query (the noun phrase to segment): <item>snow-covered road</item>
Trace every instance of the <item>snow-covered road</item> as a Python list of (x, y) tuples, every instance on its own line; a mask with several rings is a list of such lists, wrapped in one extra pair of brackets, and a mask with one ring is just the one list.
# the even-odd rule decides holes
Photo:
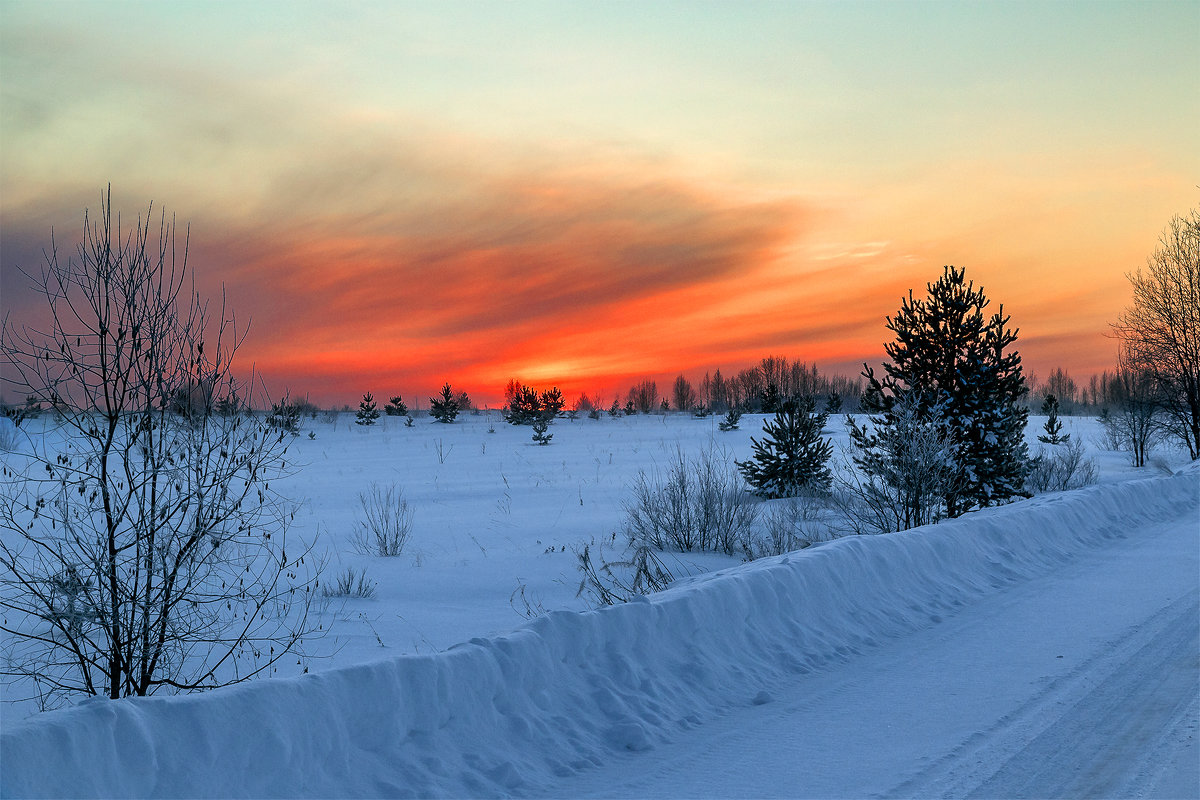
[(1200, 526), (1193, 506), (1176, 519), (1134, 530), (1056, 573), (995, 591), (927, 628), (862, 653), (837, 666), (797, 678), (758, 697), (747, 696), (746, 705), (649, 752), (621, 756), (599, 769), (549, 788), (547, 796), (683, 797), (864, 797), (873, 796), (1088, 797), (1111, 796), (1200, 797), (1200, 762), (1197, 758), (1197, 698), (1200, 691), (1200, 591)]

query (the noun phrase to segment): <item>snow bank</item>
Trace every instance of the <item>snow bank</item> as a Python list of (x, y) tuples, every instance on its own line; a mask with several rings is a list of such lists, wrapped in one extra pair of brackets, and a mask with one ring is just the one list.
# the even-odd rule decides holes
[(555, 780), (602, 762), (615, 750), (646, 750), (731, 705), (765, 702), (779, 681), (841, 661), (879, 641), (934, 624), (966, 602), (1016, 581), (1046, 572), (1149, 521), (1198, 515), (1200, 476), (1195, 471), (1173, 477), (1106, 485), (976, 513), (941, 525), (888, 536), (848, 539), (684, 581), (652, 599), (587, 613), (552, 612), (507, 635), (478, 639), (434, 655), (404, 657), (287, 680), (262, 681), (204, 695), (88, 703), (8, 727), (0, 736), (0, 794), (7, 796), (396, 796), (537, 794)]

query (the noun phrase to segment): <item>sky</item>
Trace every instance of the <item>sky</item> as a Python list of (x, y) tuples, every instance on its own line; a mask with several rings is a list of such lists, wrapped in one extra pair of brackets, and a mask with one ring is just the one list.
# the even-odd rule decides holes
[(0, 301), (11, 325), (36, 319), (42, 305), (20, 270), (39, 271), (52, 230), (61, 252), (79, 239), (85, 208), (95, 213), (106, 185), (125, 219), (165, 210), (190, 228), (189, 264), (203, 293), (226, 297), (250, 330), (237, 359), (266, 378), (269, 387), (330, 405), (356, 402), (363, 392), (425, 400), (445, 381), (495, 406), (509, 378), (612, 398), (635, 380), (740, 370), (767, 355), (785, 355), (846, 376), (882, 359), (886, 316), (954, 263), (1012, 317), (1027, 371), (1044, 378), (1058, 366), (1081, 378), (1111, 367), (1117, 347), (1108, 330), (1130, 298), (1127, 274), (1143, 265), (1170, 218), (1200, 204), (1200, 3), (516, 2), (506, 3), (0, 2)]

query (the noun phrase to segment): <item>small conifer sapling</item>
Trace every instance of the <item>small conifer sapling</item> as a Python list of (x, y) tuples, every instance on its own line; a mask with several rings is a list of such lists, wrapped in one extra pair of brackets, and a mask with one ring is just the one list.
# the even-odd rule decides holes
[(408, 416), (408, 410), (400, 395), (390, 398), (388, 404), (384, 407), (384, 411), (387, 416)]
[(357, 425), (366, 426), (374, 425), (380, 415), (375, 401), (371, 392), (364, 393), (364, 395), (357, 412), (355, 422)]
[(1070, 440), (1070, 434), (1062, 434), (1062, 424), (1058, 417), (1059, 403), (1054, 394), (1046, 394), (1041, 409), (1043, 414), (1047, 415), (1047, 420), (1044, 425), (1045, 435), (1038, 435), (1038, 440), (1043, 443), (1054, 445), (1064, 444)]
[(532, 438), (538, 445), (548, 445), (554, 434), (547, 433), (548, 423), (545, 419), (538, 418), (532, 424), (533, 433)]
[(763, 440), (751, 439), (754, 454), (752, 459), (736, 463), (743, 476), (759, 495), (769, 498), (792, 497), (804, 492), (824, 493), (829, 491), (833, 479), (827, 463), (833, 452), (833, 442), (820, 438), (825, 415), (815, 413), (811, 399), (793, 399), (782, 403), (773, 420), (763, 423)]
[(430, 398), (430, 413), (437, 422), (448, 424), (453, 422), (459, 413), (459, 406), (450, 384), (446, 382), (442, 389), (440, 398)]

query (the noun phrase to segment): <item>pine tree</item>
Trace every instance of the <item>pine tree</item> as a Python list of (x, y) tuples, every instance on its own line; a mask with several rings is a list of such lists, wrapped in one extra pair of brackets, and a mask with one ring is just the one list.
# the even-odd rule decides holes
[(763, 424), (763, 441), (751, 438), (754, 455), (750, 461), (738, 462), (738, 467), (747, 481), (759, 495), (770, 498), (794, 496), (802, 492), (828, 492), (832, 481), (831, 472), (826, 465), (833, 452), (832, 441), (821, 439), (822, 415), (816, 414), (812, 400), (786, 400), (776, 412), (774, 419)]
[(467, 411), (471, 411), (473, 407), (470, 399), (466, 391), (459, 391), (455, 397), (456, 406), (459, 412)]
[(965, 271), (948, 265), (940, 279), (928, 286), (929, 297), (915, 300), (911, 291), (897, 314), (887, 320), (887, 328), (896, 334), (896, 340), (884, 346), (891, 361), (884, 365), (887, 376), (881, 382), (867, 366), (864, 373), (868, 383), (863, 399), (865, 411), (888, 416), (897, 397), (911, 398), (922, 419), (935, 407), (944, 407), (950, 429), (954, 463), (960, 471), (944, 498), (947, 515), (953, 517), (976, 507), (994, 505), (1025, 494), (1024, 483), (1030, 464), (1023, 433), (1029, 411), (1017, 403), (1026, 392), (1019, 353), (1010, 348), (1018, 334), (1006, 327), (1010, 319), (1001, 310), (985, 320), (984, 311), (991, 301), (965, 277)]
[(556, 387), (539, 393), (535, 388), (517, 383), (510, 393), (507, 407), (503, 415), (506, 421), (514, 425), (534, 424), (538, 421), (551, 422), (562, 410), (564, 401), (561, 391)]
[(286, 393), (280, 401), (272, 404), (272, 409), (267, 418), (267, 423), (270, 428), (284, 431), (294, 435), (298, 435), (300, 416), (300, 407), (299, 403), (292, 401)]
[(530, 424), (541, 417), (543, 410), (542, 399), (538, 392), (531, 387), (517, 384), (511, 395), (506, 409), (503, 415), (506, 421), (514, 425), (521, 425)]
[(548, 420), (552, 419), (558, 415), (562, 410), (564, 406), (564, 399), (560, 390), (556, 386), (543, 392), (541, 398), (541, 403)]
[(391, 398), (383, 410), (387, 416), (408, 416), (408, 410), (400, 395)]
[(735, 407), (729, 409), (724, 420), (718, 424), (721, 431), (726, 432), (738, 429), (740, 420), (742, 413), (740, 409)]
[(778, 385), (773, 382), (767, 385), (760, 398), (761, 406), (762, 413), (774, 413), (780, 408), (783, 401), (781, 397)]
[(356, 415), (355, 424), (366, 426), (374, 425), (380, 415), (371, 392), (364, 393), (364, 395)]
[(1062, 434), (1062, 422), (1058, 419), (1059, 403), (1054, 394), (1047, 394), (1044, 399), (1041, 410), (1049, 417), (1044, 425), (1045, 435), (1039, 435), (1038, 440), (1043, 443), (1057, 445), (1069, 442), (1070, 434)]
[(446, 382), (443, 387), (440, 398), (430, 398), (430, 413), (438, 423), (453, 423), (459, 412), (459, 407), (450, 384)]
[(538, 445), (548, 445), (554, 434), (547, 433), (548, 421), (542, 417), (533, 421), (532, 425), (533, 433), (532, 438)]
[(861, 424), (848, 414), (846, 418), (853, 460), (867, 480), (861, 482), (849, 481), (848, 491), (862, 501), (863, 509), (857, 520), (868, 529), (878, 532), (897, 531), (937, 522), (944, 514), (944, 498), (959, 474), (954, 461), (952, 440), (944, 404), (925, 409), (923, 414), (918, 414), (914, 395), (895, 399), (886, 413), (869, 417)]

